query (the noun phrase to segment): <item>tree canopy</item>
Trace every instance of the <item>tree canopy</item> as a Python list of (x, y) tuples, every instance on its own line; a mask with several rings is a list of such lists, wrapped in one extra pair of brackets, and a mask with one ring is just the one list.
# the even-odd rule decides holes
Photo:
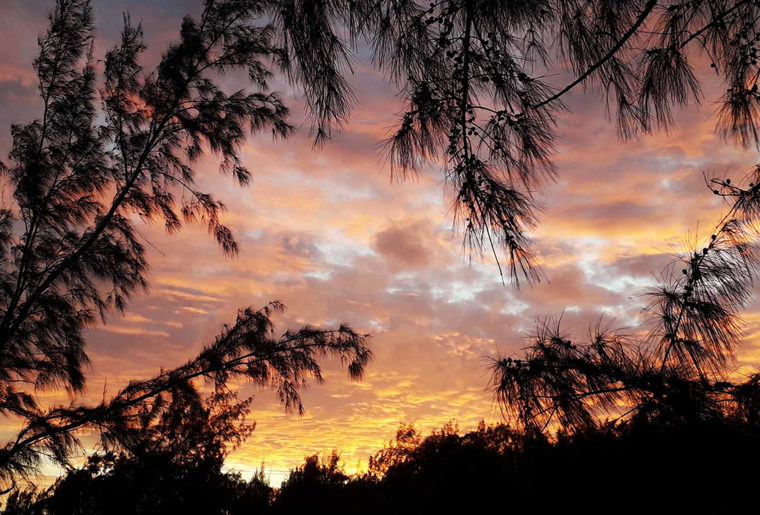
[[(347, 121), (355, 100), (349, 80), (359, 51), (368, 45), (374, 63), (396, 85), (406, 106), (385, 147), (393, 177), (410, 177), (426, 165), (439, 166), (453, 191), (454, 222), (463, 230), (466, 248), (490, 251), (512, 280), (540, 281), (541, 271), (529, 237), (539, 218), (533, 193), (557, 173), (552, 163), (558, 115), (565, 109), (565, 95), (579, 86), (595, 90), (606, 103), (622, 138), (671, 126), (673, 109), (703, 100), (695, 63), (708, 63), (725, 86), (716, 115), (717, 132), (744, 145), (757, 145), (759, 2), (747, 0), (540, 0), (533, 2), (494, 0), (205, 0), (200, 18), (184, 17), (177, 40), (164, 51), (156, 69), (144, 70), (140, 58), (145, 49), (142, 28), (125, 15), (120, 42), (105, 55), (102, 77), (94, 54), (92, 9), (89, 0), (57, 0), (34, 64), (43, 108), (40, 119), (12, 127), (13, 146), (3, 174), (14, 194), (0, 214), (0, 413), (25, 420), (20, 433), (0, 450), (0, 473), (5, 481), (34, 470), (45, 451), (65, 464), (81, 427), (98, 427), (106, 444), (133, 445), (148, 430), (164, 430), (162, 414), (177, 402), (200, 398), (193, 380), (204, 377), (219, 387), (236, 376), (276, 390), (286, 407), (301, 409), (297, 390), (309, 379), (321, 380), (318, 358), (329, 353), (342, 360), (352, 377), (359, 377), (371, 356), (365, 337), (346, 326), (327, 331), (310, 327), (274, 336), (270, 315), (282, 308), (277, 302), (259, 311), (247, 309), (193, 360), (145, 381), (135, 381), (99, 405), (40, 406), (34, 391), (48, 387), (82, 393), (87, 359), (83, 331), (114, 310), (124, 310), (133, 295), (147, 288), (148, 265), (137, 220), (160, 220), (171, 233), (187, 222), (203, 222), (226, 255), (239, 251), (234, 236), (222, 222), (223, 203), (195, 186), (195, 165), (206, 152), (218, 156), (222, 171), (244, 186), (251, 178), (238, 153), (249, 132), (271, 131), (275, 137), (287, 137), (293, 131), (283, 99), (267, 87), (272, 75), (280, 72), (305, 97), (317, 145)], [(706, 244), (686, 254), (682, 270), (666, 271), (661, 286), (651, 293), (654, 321), (650, 335), (628, 339), (599, 327), (587, 345), (572, 344), (553, 320), (540, 324), (526, 359), (497, 359), (493, 385), (506, 412), (526, 427), (545, 430), (556, 416), (565, 427), (589, 427), (624, 404), (639, 416), (756, 416), (758, 377), (736, 384), (728, 382), (726, 367), (740, 338), (739, 310), (748, 302), (757, 263), (754, 235), (760, 178), (756, 169), (743, 186), (717, 180), (713, 190), (733, 202)], [(219, 76), (235, 70), (247, 72), (249, 85), (231, 93), (220, 86)], [(555, 84), (555, 72), (568, 82)]]
[[(501, 258), (512, 279), (539, 280), (541, 276), (528, 234), (538, 221), (533, 192), (557, 173), (552, 163), (558, 115), (567, 108), (564, 95), (580, 86), (597, 92), (616, 122), (621, 138), (671, 127), (673, 109), (702, 101), (702, 88), (694, 63), (709, 64), (727, 89), (717, 101), (716, 128), (719, 133), (744, 145), (757, 144), (758, 5), (755, 1), (695, 0), (684, 1), (542, 0), (533, 2), (490, 0), (381, 0), (327, 1), (314, 2), (272, 2), (295, 19), (307, 21), (317, 12), (337, 19), (334, 25), (320, 24), (318, 42), (330, 37), (341, 50), (337, 56), (350, 55), (352, 41), (364, 37), (371, 49), (373, 62), (396, 84), (407, 107), (386, 146), (392, 170), (400, 177), (415, 173), (426, 161), (440, 166), (454, 194), (455, 223), (464, 231), (467, 248), (491, 251), (498, 263)], [(351, 97), (346, 93), (334, 97), (342, 102), (319, 100), (317, 106), (349, 105)], [(567, 77), (567, 83), (556, 84), (554, 76)], [(345, 28), (346, 38), (337, 29), (325, 36), (332, 27)]]
[(202, 464), (170, 462), (164, 454), (141, 458), (98, 456), (83, 468), (71, 471), (46, 493), (23, 489), (11, 495), (4, 515), (131, 513), (298, 514), (307, 511), (354, 514), (408, 514), (482, 510), (543, 511), (576, 509), (588, 513), (608, 513), (612, 507), (624, 511), (642, 511), (648, 509), (728, 512), (753, 508), (755, 476), (742, 465), (759, 458), (758, 426), (732, 422), (703, 422), (689, 426), (672, 427), (630, 422), (562, 434), (553, 440), (532, 437), (503, 425), (481, 425), (463, 434), (451, 423), (425, 436), (412, 426), (402, 426), (396, 439), (375, 454), (383, 460), (382, 470), (371, 467), (369, 473), (346, 475), (337, 452), (307, 456), (301, 465), (294, 467), (280, 488), (267, 486), (261, 468), (250, 481)]
[[(195, 189), (193, 164), (208, 150), (220, 158), (222, 170), (244, 186), (251, 177), (237, 154), (248, 133), (269, 129), (277, 138), (290, 134), (286, 108), (279, 96), (266, 90), (270, 63), (284, 63), (285, 54), (274, 42), (273, 27), (259, 22), (266, 12), (262, 3), (246, 1), (207, 1), (199, 21), (185, 17), (178, 42), (168, 46), (155, 70), (143, 71), (139, 58), (145, 49), (141, 28), (125, 16), (120, 42), (105, 55), (102, 84), (95, 69), (92, 9), (89, 0), (58, 0), (47, 31), (39, 39), (39, 54), (34, 63), (43, 107), (42, 119), (12, 127), (11, 164), (2, 170), (13, 191), (13, 200), (0, 215), (0, 414), (21, 418), (23, 429), (0, 449), (0, 478), (7, 483), (34, 470), (44, 454), (65, 465), (76, 443), (76, 430), (87, 427), (99, 429), (106, 443), (122, 443), (165, 409), (167, 400), (197, 395), (192, 380), (203, 377), (219, 386), (237, 376), (276, 390), (287, 409), (302, 409), (298, 389), (310, 378), (321, 380), (318, 357), (327, 353), (339, 357), (357, 379), (371, 356), (364, 337), (346, 326), (327, 331), (308, 327), (276, 337), (270, 317), (284, 307), (276, 301), (260, 310), (247, 309), (195, 358), (148, 381), (135, 381), (99, 405), (44, 406), (37, 401), (37, 390), (64, 389), (75, 395), (84, 391), (87, 359), (83, 331), (114, 309), (123, 310), (133, 293), (147, 288), (148, 264), (136, 221), (160, 219), (170, 232), (180, 230), (183, 221), (204, 223), (226, 254), (237, 253), (236, 240), (219, 218), (225, 206), (210, 194)], [(256, 91), (225, 92), (217, 85), (220, 73), (244, 68)]]
[(573, 342), (563, 329), (561, 320), (553, 317), (539, 318), (524, 356), (494, 358), (491, 385), (498, 401), (508, 418), (530, 431), (595, 428), (606, 419), (637, 418), (656, 420), (664, 424), (694, 423), (698, 421), (734, 418), (750, 423), (757, 422), (760, 373), (737, 377), (733, 366), (734, 354), (743, 337), (741, 311), (751, 299), (758, 270), (758, 202), (760, 167), (756, 167), (746, 177), (747, 184), (732, 183), (730, 178), (710, 180), (712, 192), (728, 200), (728, 210), (702, 246), (698, 241), (660, 274), (659, 281), (643, 294), (650, 300), (643, 313), (646, 323), (629, 334), (601, 322), (590, 328), (586, 342)]

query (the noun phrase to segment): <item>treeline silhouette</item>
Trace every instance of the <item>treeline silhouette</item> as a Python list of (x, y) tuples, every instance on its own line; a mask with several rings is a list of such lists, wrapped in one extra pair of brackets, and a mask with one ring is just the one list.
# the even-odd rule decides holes
[[(491, 251), (505, 276), (530, 282), (542, 279), (528, 235), (537, 222), (533, 191), (554, 177), (555, 124), (566, 94), (580, 86), (601, 90), (624, 138), (672, 126), (672, 109), (703, 99), (690, 59), (700, 50), (727, 87), (717, 110), (718, 133), (758, 148), (760, 2), (744, 0), (621, 1), (385, 0), (203, 0), (200, 17), (184, 17), (177, 40), (165, 48), (156, 67), (143, 69), (144, 32), (126, 16), (120, 39), (97, 65), (93, 11), (90, 0), (57, 0), (34, 63), (43, 108), (38, 120), (12, 126), (9, 161), (0, 171), (13, 195), (0, 205), (0, 416), (19, 422), (18, 432), (0, 446), (0, 490), (9, 495), (4, 513), (403, 513), (543, 510), (577, 508), (589, 511), (733, 510), (751, 501), (759, 448), (760, 373), (742, 379), (733, 367), (735, 350), (743, 340), (740, 313), (752, 300), (759, 262), (760, 167), (750, 172), (745, 183), (713, 178), (709, 187), (727, 202), (727, 212), (704, 244), (689, 248), (649, 294), (649, 327), (631, 336), (598, 327), (586, 343), (571, 342), (559, 323), (544, 319), (523, 356), (495, 358), (491, 385), (511, 427), (499, 425), (460, 435), (449, 425), (424, 439), (408, 425), (371, 459), (367, 474), (348, 476), (337, 455), (308, 457), (278, 490), (267, 485), (262, 472), (249, 481), (223, 470), (224, 457), (254, 429), (245, 419), (252, 398), (239, 399), (226, 388), (232, 379), (275, 391), (287, 409), (302, 411), (299, 392), (308, 382), (321, 382), (321, 360), (333, 356), (358, 380), (372, 357), (366, 336), (343, 324), (331, 330), (307, 326), (277, 335), (271, 318), (284, 308), (277, 301), (259, 310), (245, 308), (196, 356), (149, 379), (137, 379), (96, 405), (86, 403), (86, 329), (127, 308), (131, 298), (148, 287), (148, 261), (137, 219), (160, 221), (170, 233), (191, 222), (205, 223), (225, 254), (237, 254), (237, 243), (221, 216), (225, 204), (196, 186), (194, 165), (206, 154), (218, 156), (221, 170), (245, 186), (252, 179), (239, 154), (248, 134), (266, 131), (284, 139), (294, 131), (283, 99), (267, 87), (276, 73), (304, 96), (318, 143), (347, 120), (355, 99), (347, 79), (361, 41), (369, 44), (375, 64), (399, 90), (405, 110), (386, 146), (393, 174), (409, 177), (426, 164), (445, 162), (442, 173), (453, 189), (453, 212), (468, 249)], [(47, 460), (69, 468), (83, 430), (97, 431), (102, 450), (43, 493), (21, 488)], [(225, 93), (220, 75), (244, 70), (251, 81), (237, 92)], [(544, 82), (557, 67), (574, 72), (564, 87)], [(47, 404), (44, 391), (69, 392), (70, 404)]]
[(236, 473), (222, 472), (220, 460), (185, 460), (165, 450), (140, 456), (108, 453), (91, 457), (83, 468), (71, 471), (47, 491), (16, 490), (9, 498), (4, 515), (180, 513), (185, 514), (274, 514), (319, 513), (369, 514), (476, 513), (496, 508), (505, 513), (578, 509), (586, 513), (623, 513), (636, 511), (721, 513), (754, 506), (757, 478), (754, 466), (760, 457), (760, 425), (739, 418), (695, 424), (630, 422), (570, 433), (561, 432), (552, 440), (536, 434), (528, 436), (505, 425), (481, 425), (475, 430), (461, 435), (451, 423), (424, 438), (411, 426), (400, 426), (396, 439), (371, 458), (368, 473), (351, 476), (345, 473), (335, 452), (325, 457), (308, 456), (277, 490), (267, 483), (262, 469), (248, 481)]

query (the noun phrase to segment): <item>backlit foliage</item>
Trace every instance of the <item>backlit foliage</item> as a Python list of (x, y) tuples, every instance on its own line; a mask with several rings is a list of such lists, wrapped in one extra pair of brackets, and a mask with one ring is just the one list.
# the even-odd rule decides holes
[[(269, 130), (276, 137), (286, 137), (292, 130), (286, 119), (288, 111), (278, 95), (269, 91), (270, 66), (285, 66), (287, 51), (277, 44), (274, 26), (264, 22), (269, 3), (243, 0), (206, 0), (200, 19), (183, 19), (178, 41), (168, 47), (154, 70), (143, 70), (140, 58), (145, 49), (141, 27), (125, 16), (120, 42), (105, 55), (102, 83), (95, 70), (92, 9), (89, 0), (57, 0), (47, 31), (39, 38), (39, 54), (34, 63), (43, 109), (40, 120), (12, 127), (13, 146), (3, 175), (14, 196), (0, 209), (0, 414), (22, 421), (22, 431), (0, 448), (0, 480), (8, 483), (35, 470), (44, 455), (64, 465), (77, 445), (76, 431), (87, 427), (100, 429), (104, 442), (124, 444), (135, 431), (142, 435), (159, 414), (181, 398), (188, 400), (198, 396), (193, 380), (201, 377), (221, 385), (230, 378), (245, 377), (258, 386), (275, 388), (286, 408), (302, 410), (298, 390), (309, 379), (321, 380), (317, 358), (329, 353), (342, 359), (352, 377), (359, 377), (370, 356), (364, 337), (345, 326), (331, 332), (308, 327), (274, 338), (269, 316), (282, 308), (277, 302), (260, 311), (242, 310), (235, 322), (191, 362), (146, 381), (134, 381), (113, 398), (93, 407), (76, 404), (49, 408), (38, 402), (37, 393), (46, 389), (66, 389), (73, 396), (84, 391), (87, 360), (83, 331), (113, 310), (123, 310), (132, 294), (147, 289), (145, 249), (136, 223), (139, 219), (163, 221), (169, 233), (180, 229), (185, 221), (205, 224), (226, 255), (239, 252), (231, 230), (221, 222), (224, 205), (211, 194), (196, 189), (194, 163), (209, 151), (221, 160), (221, 170), (243, 186), (250, 181), (250, 172), (239, 159), (239, 149), (249, 134)], [(219, 75), (236, 70), (245, 70), (254, 90), (225, 91), (218, 84)]]
[(739, 313), (751, 299), (758, 272), (757, 219), (760, 196), (760, 166), (748, 173), (746, 186), (738, 186), (727, 179), (710, 181), (713, 192), (729, 201), (728, 211), (704, 244), (692, 247), (662, 273), (658, 284), (645, 293), (649, 301), (644, 314), (648, 320), (643, 333), (624, 335), (600, 324), (593, 328), (584, 342), (572, 342), (562, 329), (561, 321), (550, 317), (539, 320), (524, 356), (519, 359), (508, 357), (494, 359), (491, 385), (499, 403), (508, 418), (529, 429), (542, 431), (556, 427), (580, 429), (597, 426), (604, 418), (641, 418), (672, 422), (715, 420), (737, 417), (740, 421), (756, 423), (759, 393), (757, 373), (737, 382), (731, 375), (734, 353), (742, 338), (742, 323)]
[[(85, 387), (83, 330), (113, 310), (123, 310), (131, 296), (147, 287), (145, 251), (135, 220), (161, 221), (170, 232), (193, 220), (204, 224), (227, 255), (239, 250), (222, 216), (224, 205), (211, 194), (196, 189), (194, 164), (208, 151), (220, 158), (222, 171), (244, 185), (252, 178), (238, 155), (248, 133), (267, 130), (282, 138), (292, 132), (283, 100), (266, 86), (278, 70), (304, 95), (318, 144), (347, 119), (355, 99), (348, 79), (360, 49), (368, 46), (374, 63), (397, 86), (406, 107), (386, 146), (393, 176), (408, 177), (429, 163), (440, 167), (453, 192), (455, 222), (464, 232), (465, 248), (490, 252), (513, 281), (541, 279), (529, 236), (537, 221), (536, 189), (555, 176), (552, 158), (564, 95), (581, 85), (602, 94), (623, 138), (671, 125), (673, 108), (702, 100), (694, 61), (709, 63), (725, 85), (717, 116), (719, 132), (746, 145), (757, 144), (760, 2), (747, 0), (433, 0), (204, 0), (201, 17), (183, 19), (178, 40), (166, 49), (154, 70), (143, 70), (140, 58), (145, 49), (141, 27), (126, 16), (120, 42), (105, 55), (102, 81), (96, 72), (91, 5), (88, 0), (58, 0), (34, 64), (43, 106), (40, 120), (12, 127), (13, 145), (3, 176), (14, 196), (0, 208), (0, 413), (25, 420), (24, 430), (0, 452), (0, 471), (6, 480), (34, 469), (45, 451), (64, 464), (76, 443), (75, 429), (98, 425), (112, 442), (124, 438), (145, 413), (164, 409), (158, 394), (190, 395), (193, 377), (211, 378), (220, 383), (238, 374), (277, 390), (286, 406), (300, 408), (296, 391), (307, 377), (320, 378), (316, 359), (322, 351), (343, 358), (353, 376), (359, 375), (370, 356), (363, 337), (346, 328), (325, 332), (310, 328), (275, 339), (265, 333), (269, 313), (246, 311), (207, 350), (184, 366), (130, 386), (100, 406), (44, 408), (34, 393), (45, 388), (67, 389), (74, 396)], [(649, 336), (631, 346), (627, 339), (599, 329), (585, 346), (570, 343), (553, 324), (540, 326), (527, 360), (498, 360), (494, 382), (503, 405), (527, 425), (547, 426), (556, 414), (566, 425), (586, 425), (616, 406), (633, 406), (636, 414), (683, 412), (679, 406), (698, 400), (706, 414), (729, 409), (744, 414), (755, 402), (756, 379), (737, 386), (721, 378), (740, 334), (736, 311), (746, 303), (756, 257), (749, 231), (758, 209), (757, 185), (742, 189), (720, 182), (717, 192), (736, 199), (729, 216), (716, 228), (713, 239), (684, 258), (682, 274), (675, 268), (652, 295), (651, 311), (657, 319)], [(246, 71), (253, 90), (225, 91), (218, 77), (232, 71)]]
[[(756, 1), (697, 0), (683, 1), (550, 0), (524, 1), (480, 0), (355, 0), (347, 23), (370, 42), (374, 62), (398, 87), (408, 106), (386, 146), (393, 174), (403, 177), (415, 173), (426, 161), (443, 167), (445, 179), (454, 192), (455, 223), (465, 232), (465, 247), (489, 251), (514, 282), (521, 278), (533, 281), (542, 278), (528, 236), (538, 219), (533, 193), (556, 173), (551, 159), (554, 151), (557, 117), (565, 110), (564, 95), (578, 86), (599, 91), (623, 138), (671, 126), (673, 108), (702, 101), (700, 82), (694, 70), (695, 60), (710, 64), (728, 89), (718, 105), (717, 126), (719, 132), (744, 144), (757, 144), (758, 61), (757, 51), (760, 4)], [(567, 76), (566, 69), (573, 70), (565, 85), (557, 77)], [(332, 7), (343, 2), (318, 2)]]

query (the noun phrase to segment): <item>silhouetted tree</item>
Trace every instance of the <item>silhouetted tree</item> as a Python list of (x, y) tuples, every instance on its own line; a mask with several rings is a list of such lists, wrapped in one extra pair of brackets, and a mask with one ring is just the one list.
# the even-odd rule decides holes
[[(114, 397), (94, 406), (72, 405), (24, 413), (27, 422), (14, 440), (6, 445), (0, 458), (10, 479), (14, 473), (24, 475), (33, 470), (43, 452), (48, 450), (54, 459), (65, 465), (72, 449), (77, 444), (76, 431), (85, 428), (97, 429), (103, 446), (137, 450), (146, 446), (150, 449), (169, 440), (153, 438), (155, 432), (174, 434), (171, 443), (177, 453), (177, 446), (189, 441), (197, 460), (202, 453), (205, 459), (223, 459), (218, 450), (219, 441), (203, 442), (207, 447), (199, 447), (188, 427), (171, 425), (190, 411), (199, 409), (199, 393), (193, 382), (199, 378), (204, 378), (220, 389), (232, 378), (242, 378), (255, 385), (276, 390), (286, 409), (302, 411), (299, 389), (310, 379), (322, 381), (319, 358), (328, 355), (336, 356), (346, 365), (352, 378), (359, 378), (371, 354), (365, 343), (366, 337), (356, 333), (346, 326), (330, 331), (307, 327), (275, 337), (269, 316), (279, 305), (275, 304), (259, 311), (241, 310), (235, 324), (228, 327), (194, 359), (182, 366), (145, 381), (133, 381)], [(241, 429), (232, 423), (233, 417), (246, 413), (250, 398), (233, 404), (214, 421), (214, 425), (227, 424), (227, 432), (221, 434), (227, 439), (236, 438)], [(170, 418), (162, 418), (166, 409), (174, 409)], [(185, 413), (176, 413), (177, 404), (184, 407)], [(162, 423), (154, 427), (156, 419)]]
[(396, 440), (375, 454), (383, 464), (382, 471), (371, 464), (369, 473), (346, 476), (335, 452), (322, 458), (313, 454), (291, 472), (279, 491), (265, 484), (261, 470), (248, 483), (203, 461), (177, 460), (161, 450), (138, 457), (126, 453), (94, 455), (83, 468), (71, 471), (47, 492), (17, 491), (10, 496), (4, 514), (22, 515), (88, 513), (259, 513), (298, 514), (306, 512), (358, 514), (475, 512), (495, 510), (518, 511), (582, 510), (586, 513), (608, 513), (611, 509), (628, 512), (650, 510), (732, 512), (754, 508), (753, 489), (758, 477), (746, 464), (760, 459), (760, 428), (739, 420), (725, 420), (666, 426), (635, 419), (571, 432), (561, 431), (552, 439), (516, 431), (505, 425), (481, 425), (462, 435), (452, 423), (424, 437), (411, 425), (400, 426)]
[(586, 513), (630, 512), (682, 510), (729, 512), (754, 507), (754, 498), (745, 494), (757, 479), (754, 471), (744, 471), (740, 465), (760, 457), (760, 430), (741, 422), (724, 420), (685, 426), (665, 426), (631, 421), (572, 432), (561, 432), (553, 439), (523, 433), (504, 425), (487, 426), (481, 423), (476, 430), (461, 435), (451, 424), (424, 437), (417, 437), (417, 445), (405, 446), (404, 458), (390, 465), (381, 476), (370, 477), (368, 501), (358, 513), (431, 513), (491, 511), (520, 512), (579, 511)]
[[(398, 88), (408, 107), (387, 144), (393, 176), (411, 176), (424, 162), (443, 163), (445, 178), (455, 191), (455, 221), (465, 232), (465, 244), (474, 249), (491, 249), (497, 260), (502, 249), (511, 278), (540, 279), (526, 232), (536, 223), (535, 189), (556, 174), (552, 163), (557, 115), (565, 109), (564, 96), (578, 87), (594, 87), (605, 100), (623, 138), (672, 125), (672, 109), (701, 101), (700, 82), (692, 67), (696, 60), (708, 61), (726, 86), (717, 111), (717, 131), (746, 145), (757, 144), (757, 51), (759, 6), (752, 0), (590, 0), (539, 0), (531, 2), (491, 0), (321, 0), (310, 2), (295, 0), (237, 0), (211, 3), (230, 17), (243, 8), (246, 19), (235, 19), (235, 26), (248, 27), (254, 34), (238, 33), (234, 38), (267, 48), (245, 49), (273, 56), (291, 80), (302, 86), (319, 143), (330, 136), (332, 127), (346, 121), (355, 99), (347, 78), (363, 38), (369, 45), (374, 63)], [(556, 69), (573, 71), (566, 85), (557, 86), (546, 80)], [(259, 33), (247, 23), (254, 16), (265, 17), (272, 23)], [(229, 55), (223, 66), (246, 64)], [(258, 63), (252, 77), (259, 81), (264, 71)], [(231, 45), (233, 51), (243, 51), (242, 45)]]
[[(500, 247), (504, 252), (512, 278), (540, 279), (526, 233), (537, 221), (532, 191), (555, 173), (552, 163), (557, 115), (565, 109), (564, 95), (580, 86), (597, 90), (605, 102), (622, 138), (672, 125), (672, 109), (701, 101), (700, 83), (693, 70), (694, 61), (710, 62), (727, 89), (718, 103), (717, 131), (746, 145), (758, 143), (758, 68), (757, 49), (760, 7), (754, 0), (583, 0), (504, 1), (500, 0), (355, 0), (346, 23), (370, 40), (374, 61), (398, 85), (408, 107), (388, 144), (391, 167), (402, 176), (416, 171), (424, 162), (443, 163), (445, 177), (455, 192), (455, 221), (465, 230), (465, 243), (476, 249), (490, 248), (498, 262)], [(574, 76), (562, 87), (550, 83), (548, 77), (569, 68)], [(346, 2), (325, 0), (312, 3), (329, 13)]]
[(346, 488), (350, 478), (343, 470), (338, 453), (334, 450), (331, 454), (322, 458), (317, 454), (306, 457), (302, 465), (292, 470), (276, 496), (274, 506), (274, 513), (302, 513), (309, 510), (320, 512), (332, 512), (345, 513), (351, 504), (351, 498)]
[(147, 413), (143, 421), (144, 429), (136, 440), (121, 446), (119, 452), (107, 451), (91, 455), (82, 469), (72, 470), (47, 491), (37, 495), (29, 491), (22, 491), (9, 499), (7, 512), (56, 514), (149, 513), (188, 513), (227, 514), (266, 513), (273, 498), (273, 489), (265, 482), (262, 469), (246, 482), (238, 474), (222, 472), (223, 460), (230, 448), (240, 443), (253, 428), (243, 421), (246, 411), (230, 392), (218, 391), (202, 400), (195, 394), (174, 396), (171, 404), (151, 423), (154, 413)]
[[(279, 390), (286, 406), (298, 405), (297, 389), (307, 377), (320, 377), (316, 359), (322, 351), (337, 354), (357, 377), (370, 356), (363, 337), (344, 327), (331, 333), (308, 328), (273, 339), (268, 311), (242, 310), (237, 321), (197, 358), (151, 380), (134, 383), (98, 406), (41, 407), (31, 390), (52, 387), (83, 391), (84, 328), (114, 309), (123, 309), (131, 295), (146, 287), (146, 261), (134, 218), (161, 219), (169, 231), (178, 230), (184, 221), (202, 220), (228, 255), (237, 252), (235, 240), (219, 218), (224, 206), (210, 194), (195, 189), (193, 163), (208, 149), (221, 157), (222, 169), (244, 185), (250, 178), (237, 153), (248, 131), (272, 130), (277, 137), (291, 132), (284, 103), (265, 86), (274, 66), (303, 89), (319, 143), (347, 118), (354, 98), (346, 78), (359, 38), (369, 41), (375, 63), (399, 86), (408, 106), (397, 130), (387, 142), (392, 170), (404, 177), (428, 161), (444, 163), (446, 180), (455, 188), (455, 213), (470, 248), (503, 250), (512, 279), (539, 280), (526, 231), (536, 223), (533, 189), (555, 174), (551, 162), (557, 113), (564, 109), (563, 95), (580, 85), (598, 87), (608, 101), (624, 137), (670, 125), (672, 107), (699, 101), (702, 95), (691, 63), (701, 51), (727, 85), (718, 113), (718, 131), (745, 144), (757, 143), (758, 3), (750, 0), (591, 1), (411, 0), (205, 0), (201, 19), (184, 18), (179, 38), (150, 74), (141, 69), (142, 31), (126, 17), (120, 43), (105, 56), (104, 82), (98, 87), (92, 52), (92, 16), (88, 0), (59, 0), (35, 62), (43, 104), (41, 120), (13, 128), (13, 147), (5, 176), (13, 191), (13, 202), (0, 211), (0, 412), (26, 421), (21, 433), (0, 452), (0, 472), (5, 480), (34, 469), (44, 450), (63, 463), (75, 444), (74, 430), (90, 426), (100, 427), (106, 441), (124, 443), (138, 433), (143, 412), (163, 408), (156, 395), (185, 395), (194, 379), (204, 377), (221, 383), (233, 374)], [(565, 426), (585, 427), (623, 402), (638, 416), (709, 417), (727, 410), (755, 421), (757, 378), (736, 386), (721, 377), (739, 335), (735, 312), (746, 302), (756, 256), (746, 232), (757, 209), (757, 185), (742, 189), (721, 182), (717, 191), (738, 201), (705, 247), (688, 256), (684, 275), (670, 274), (653, 299), (659, 321), (644, 344), (628, 345), (623, 337), (600, 329), (587, 346), (576, 346), (550, 325), (540, 327), (528, 360), (498, 360), (495, 381), (503, 405), (528, 427), (545, 428), (557, 415)], [(226, 93), (216, 84), (217, 75), (235, 69), (245, 69), (257, 90)], [(568, 66), (575, 75), (566, 86), (554, 87), (543, 78), (555, 68)]]
[[(237, 152), (249, 132), (270, 129), (276, 138), (290, 134), (286, 108), (278, 96), (267, 91), (268, 63), (294, 69), (300, 62), (275, 43), (273, 26), (265, 23), (267, 2), (244, 0), (206, 0), (200, 19), (184, 18), (179, 41), (167, 48), (154, 72), (144, 72), (138, 59), (145, 48), (141, 29), (126, 16), (120, 42), (104, 58), (104, 82), (99, 86), (94, 68), (92, 11), (89, 0), (58, 0), (46, 33), (39, 38), (40, 53), (34, 63), (43, 105), (42, 119), (12, 128), (11, 166), (2, 169), (14, 197), (0, 212), (0, 413), (22, 420), (21, 432), (0, 448), (0, 480), (7, 483), (34, 470), (44, 452), (64, 465), (77, 442), (75, 430), (96, 426), (108, 443), (123, 442), (144, 430), (139, 421), (148, 413), (156, 414), (179, 398), (196, 395), (191, 383), (201, 377), (220, 385), (235, 375), (277, 390), (286, 407), (301, 409), (298, 389), (308, 378), (321, 379), (317, 358), (325, 353), (338, 356), (347, 366), (352, 377), (359, 377), (370, 356), (364, 337), (345, 326), (329, 332), (308, 327), (276, 337), (269, 316), (283, 307), (276, 302), (259, 311), (247, 309), (191, 362), (147, 381), (133, 382), (114, 397), (96, 406), (71, 405), (48, 408), (39, 404), (35, 392), (47, 388), (67, 389), (72, 395), (84, 391), (83, 367), (87, 362), (82, 331), (114, 309), (123, 310), (132, 293), (147, 288), (145, 254), (135, 219), (162, 220), (170, 232), (179, 230), (185, 220), (205, 223), (226, 254), (235, 254), (238, 247), (229, 229), (220, 222), (224, 204), (195, 188), (193, 164), (208, 150), (221, 157), (221, 169), (243, 185), (251, 179)], [(257, 90), (226, 93), (216, 84), (218, 75), (238, 68), (245, 70)], [(323, 111), (319, 120), (331, 117)]]
[[(403, 513), (479, 512), (500, 506), (499, 498), (503, 499), (520, 492), (514, 476), (518, 473), (509, 454), (522, 446), (522, 436), (505, 426), (487, 426), (482, 422), (475, 431), (462, 435), (455, 424), (450, 423), (424, 437), (412, 425), (401, 425), (394, 440), (370, 459), (369, 470), (365, 479), (377, 483), (378, 495), (384, 504), (382, 512)], [(527, 506), (521, 502), (510, 498), (509, 507), (514, 510)]]
[(395, 439), (389, 443), (381, 450), (370, 457), (368, 467), (368, 474), (375, 477), (383, 477), (391, 467), (396, 467), (402, 464), (409, 459), (410, 455), (420, 444), (422, 437), (413, 424), (401, 424), (396, 433)]
[(760, 202), (760, 169), (759, 165), (747, 175), (747, 186), (738, 186), (729, 179), (710, 181), (714, 193), (730, 201), (728, 210), (704, 244), (688, 248), (677, 263), (665, 269), (658, 284), (645, 294), (651, 299), (644, 313), (649, 319), (649, 330), (625, 336), (599, 324), (590, 330), (587, 343), (572, 342), (562, 329), (561, 321), (551, 317), (539, 320), (525, 355), (522, 359), (500, 358), (494, 361), (492, 383), (498, 400), (508, 418), (531, 431), (545, 431), (554, 420), (563, 429), (584, 429), (596, 426), (605, 417), (656, 420), (659, 424), (690, 423), (728, 419), (757, 424), (759, 391), (757, 373), (740, 382), (731, 381), (733, 355), (742, 337), (739, 310), (748, 304), (758, 272), (757, 224)]

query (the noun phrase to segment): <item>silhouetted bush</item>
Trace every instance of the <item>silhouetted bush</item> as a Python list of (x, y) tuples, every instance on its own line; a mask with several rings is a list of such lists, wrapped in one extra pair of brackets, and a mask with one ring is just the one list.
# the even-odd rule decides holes
[(752, 466), (760, 460), (760, 427), (745, 421), (725, 419), (685, 424), (662, 424), (652, 421), (612, 424), (573, 433), (560, 432), (551, 440), (540, 434), (528, 436), (505, 425), (481, 426), (462, 435), (450, 424), (424, 438), (411, 426), (401, 426), (396, 439), (371, 458), (369, 472), (351, 477), (345, 473), (335, 452), (323, 459), (314, 454), (293, 470), (278, 491), (267, 485), (261, 471), (246, 483), (238, 474), (222, 472), (219, 460), (194, 463), (176, 461), (166, 451), (140, 457), (101, 455), (91, 458), (84, 468), (70, 472), (42, 496), (19, 490), (10, 497), (3, 515), (124, 514), (254, 514), (275, 513), (279, 515), (313, 513), (362, 514), (476, 513), (494, 509), (508, 513), (580, 510), (584, 513), (653, 512), (732, 512), (753, 506), (758, 475)]
[(87, 468), (70, 473), (56, 485), (55, 494), (39, 503), (49, 515), (84, 514), (203, 513), (210, 514), (244, 514), (266, 512), (273, 490), (257, 476), (247, 483), (239, 475), (221, 472), (217, 465), (202, 463), (198, 466), (176, 463), (169, 455), (157, 454), (137, 460), (122, 456), (112, 460), (96, 460)]

